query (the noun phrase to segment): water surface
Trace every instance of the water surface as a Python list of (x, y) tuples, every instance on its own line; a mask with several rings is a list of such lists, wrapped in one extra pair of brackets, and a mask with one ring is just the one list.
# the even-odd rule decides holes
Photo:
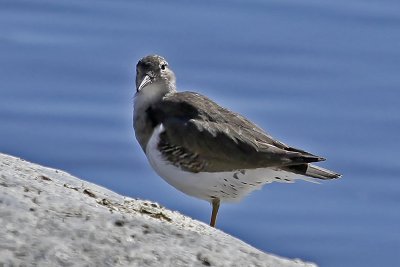
[(400, 75), (400, 4), (396, 1), (270, 1), (205, 1), (194, 3), (183, 1), (101, 1), (63, 0), (13, 1), (0, 1), (0, 151), (18, 156), (49, 166), (62, 169), (128, 196), (149, 199), (208, 223), (211, 208), (208, 203), (187, 196), (168, 185), (152, 171), (134, 137), (131, 120), (134, 90), (134, 67), (138, 59), (149, 53), (157, 53), (166, 57), (177, 75), (178, 87), (184, 90), (194, 90), (207, 95), (223, 105), (248, 117), (282, 141), (328, 158), (322, 165), (342, 173), (345, 178), (317, 185), (304, 182), (293, 184), (272, 184), (234, 205), (223, 205), (220, 211), (218, 225), (222, 230), (240, 238), (260, 249), (280, 255), (314, 261), (324, 266), (396, 266), (400, 250), (400, 188), (398, 152), (400, 148)]

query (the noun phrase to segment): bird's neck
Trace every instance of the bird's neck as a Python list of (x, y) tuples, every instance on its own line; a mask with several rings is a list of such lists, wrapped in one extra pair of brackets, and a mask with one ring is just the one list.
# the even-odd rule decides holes
[(169, 94), (177, 92), (174, 84), (150, 84), (144, 88), (139, 92), (135, 95), (134, 104), (134, 110), (133, 121), (135, 132), (136, 137), (144, 151), (146, 150), (146, 145), (152, 134), (155, 126), (148, 114), (147, 110), (157, 103), (161, 102), (164, 97)]

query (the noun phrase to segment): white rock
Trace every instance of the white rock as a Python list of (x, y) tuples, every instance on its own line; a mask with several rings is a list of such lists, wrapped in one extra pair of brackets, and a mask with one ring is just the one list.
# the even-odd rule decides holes
[(8, 155), (0, 154), (0, 266), (30, 265), (39, 266), (247, 266), (317, 266), (311, 263), (305, 263), (299, 260), (291, 260), (264, 253), (237, 239), (207, 225), (161, 207), (156, 203), (124, 197), (99, 186), (86, 182), (61, 171), (40, 166)]

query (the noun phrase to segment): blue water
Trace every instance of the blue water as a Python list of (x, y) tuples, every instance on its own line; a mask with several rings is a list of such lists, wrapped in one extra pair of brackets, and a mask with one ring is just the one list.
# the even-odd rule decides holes
[(283, 141), (328, 158), (322, 165), (342, 173), (344, 178), (319, 185), (303, 182), (292, 184), (272, 184), (234, 205), (223, 205), (220, 211), (218, 225), (222, 230), (242, 239), (260, 249), (284, 256), (300, 258), (316, 262), (322, 266), (395, 266), (399, 264), (400, 242), (400, 164), (398, 157), (400, 140), (400, 2), (392, 0), (300, 1), (291, 0), (205, 1), (136, 1), (42, 0), (32, 1), (0, 0), (0, 151), (18, 156), (49, 166), (62, 169), (125, 195), (151, 200), (205, 222), (209, 221), (210, 209), (209, 203), (186, 196), (168, 185), (152, 171), (134, 137), (131, 119), (133, 102), (135, 65), (138, 59), (149, 53), (157, 53), (166, 57), (177, 76), (179, 88), (186, 90), (194, 90), (209, 96), (221, 104), (243, 114)]

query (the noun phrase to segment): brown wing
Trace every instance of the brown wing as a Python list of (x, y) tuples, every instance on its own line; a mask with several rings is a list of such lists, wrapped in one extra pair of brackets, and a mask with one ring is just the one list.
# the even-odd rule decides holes
[(165, 129), (162, 139), (164, 145), (170, 148), (179, 149), (182, 159), (185, 155), (198, 161), (202, 171), (216, 172), (252, 168), (289, 166), (324, 160), (322, 158), (301, 150), (290, 147), (274, 139), (260, 128), (242, 116), (223, 108), (204, 96), (189, 92), (181, 92), (165, 97), (162, 102), (148, 110), (149, 116), (157, 123), (162, 123)]

